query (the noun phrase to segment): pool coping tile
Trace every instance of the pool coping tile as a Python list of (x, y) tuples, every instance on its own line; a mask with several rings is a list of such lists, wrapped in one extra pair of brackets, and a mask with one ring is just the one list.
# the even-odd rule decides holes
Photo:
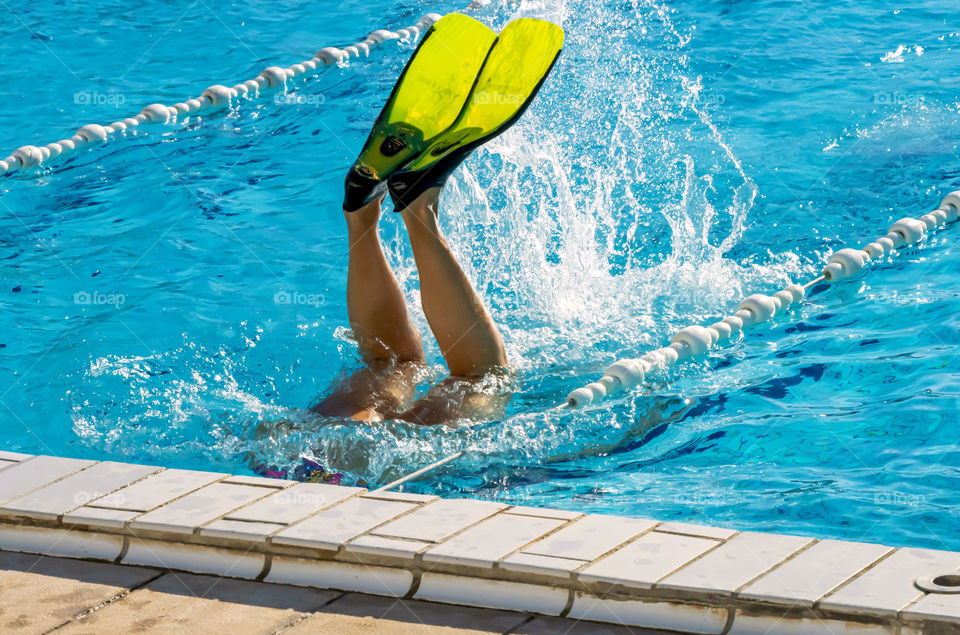
[(610, 554), (595, 561), (577, 574), (578, 581), (589, 584), (600, 583), (615, 586), (623, 586), (644, 589), (651, 589), (660, 581), (723, 544), (719, 541), (707, 538), (651, 531), (643, 535)]
[(505, 509), (505, 504), (464, 499), (439, 499), (425, 504), (401, 517), (379, 526), (371, 532), (380, 536), (430, 542), (440, 542), (447, 538), (479, 523)]
[(11, 515), (42, 519), (54, 519), (82, 506), (86, 503), (109, 494), (161, 471), (161, 467), (156, 467), (105, 461), (92, 465), (38, 489), (0, 505), (0, 515)]
[(798, 635), (813, 625), (843, 626), (853, 633), (919, 633), (929, 625), (960, 622), (960, 595), (927, 594), (914, 586), (916, 577), (960, 570), (960, 553), (735, 530), (688, 523), (544, 509), (485, 500), (460, 499), (223, 474), (0, 452), (0, 549), (136, 565), (321, 588), (571, 617), (643, 628), (715, 634), (728, 631), (740, 635), (778, 623)]
[(803, 549), (816, 542), (814, 538), (755, 532), (743, 532), (720, 544), (717, 548), (688, 564), (657, 584), (659, 588), (687, 591), (696, 591), (732, 595), (741, 588), (774, 568)]

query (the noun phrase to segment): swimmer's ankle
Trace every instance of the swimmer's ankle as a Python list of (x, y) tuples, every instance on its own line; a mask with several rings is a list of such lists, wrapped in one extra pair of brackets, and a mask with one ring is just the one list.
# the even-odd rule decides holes
[(344, 216), (349, 230), (358, 229), (364, 230), (377, 225), (381, 214), (381, 199), (373, 201), (354, 211), (350, 212), (344, 212)]
[(408, 215), (420, 218), (432, 217), (437, 219), (439, 204), (439, 199), (441, 191), (441, 187), (434, 187), (425, 191), (416, 198), (408, 207), (401, 211), (403, 215)]

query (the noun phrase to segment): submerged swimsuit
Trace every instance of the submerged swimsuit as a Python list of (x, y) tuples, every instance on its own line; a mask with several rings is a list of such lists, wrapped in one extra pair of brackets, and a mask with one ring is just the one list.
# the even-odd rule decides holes
[(256, 474), (269, 478), (292, 480), (309, 483), (322, 483), (340, 485), (343, 477), (343, 473), (335, 472), (327, 472), (321, 464), (309, 458), (301, 457), (301, 464), (295, 468), (292, 475), (286, 470), (281, 470), (276, 466), (267, 466), (263, 464), (258, 464), (252, 468)]

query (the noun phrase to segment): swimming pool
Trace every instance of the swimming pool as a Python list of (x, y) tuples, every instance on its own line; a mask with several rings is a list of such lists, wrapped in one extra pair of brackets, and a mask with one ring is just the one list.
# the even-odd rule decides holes
[[(514, 16), (529, 15), (560, 21), (567, 31), (567, 50), (537, 101), (518, 126), (471, 158), (445, 193), (444, 230), (489, 304), (522, 381), (504, 420), (449, 431), (396, 424), (349, 426), (305, 420), (299, 412), (358, 362), (345, 329), (345, 237), (339, 207), (342, 178), (412, 46), (388, 47), (297, 88), (296, 100), (245, 102), (229, 113), (139, 135), (0, 181), (4, 242), (2, 444), (7, 449), (237, 472), (247, 451), (283, 465), (304, 450), (368, 482), (387, 480), (469, 446), (478, 450), (412, 486), (418, 491), (934, 548), (958, 549), (960, 456), (956, 445), (958, 317), (956, 232), (949, 230), (858, 280), (814, 295), (811, 303), (700, 362), (685, 363), (641, 394), (569, 414), (552, 411), (569, 390), (595, 378), (610, 361), (661, 346), (677, 329), (728, 314), (742, 296), (813, 276), (830, 250), (864, 243), (901, 215), (920, 215), (960, 184), (954, 130), (959, 119), (949, 5), (927, 1), (901, 11), (870, 6), (760, 2), (747, 5), (698, 1), (663, 5), (644, 3), (480, 3), (470, 13), (498, 27)], [(50, 10), (20, 1), (0, 30), (7, 67), (0, 133), (5, 148), (52, 141), (91, 121), (110, 122), (155, 101), (173, 104), (213, 83), (248, 78), (272, 63), (291, 63), (328, 44), (345, 45), (374, 29), (412, 24), (423, 13), (464, 9), (459, 3), (342, 4), (331, 14), (302, 1), (267, 10), (207, 2), (126, 16), (113, 1)], [(396, 218), (385, 216), (382, 231), (411, 301), (417, 294), (412, 258)], [(441, 378), (440, 352), (427, 336), (428, 355)], [(297, 420), (293, 428), (260, 425), (283, 417)]]

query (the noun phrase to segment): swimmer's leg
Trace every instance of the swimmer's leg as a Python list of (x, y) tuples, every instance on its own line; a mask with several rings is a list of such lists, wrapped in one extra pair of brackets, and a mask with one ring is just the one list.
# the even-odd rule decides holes
[(347, 292), (347, 303), (350, 326), (357, 340), (361, 355), (365, 361), (384, 360), (423, 362), (424, 354), (420, 335), (411, 322), (400, 285), (386, 259), (377, 231), (381, 208), (380, 200), (375, 200), (354, 212), (344, 214), (348, 228), (349, 254)]
[(416, 383), (416, 369), (424, 360), (421, 337), (410, 319), (400, 285), (386, 259), (377, 231), (382, 202), (377, 199), (345, 215), (348, 231), (349, 253), (347, 296), (349, 321), (361, 355), (368, 366), (356, 374), (341, 388), (312, 408), (314, 412), (327, 416), (344, 416), (366, 421), (383, 419), (402, 407), (412, 394)]
[(433, 333), (437, 340), (451, 374), (456, 377), (480, 377), (493, 370), (506, 368), (508, 363), (501, 336), (495, 324), (458, 263), (442, 235), (438, 225), (437, 210), (440, 188), (430, 188), (401, 212), (408, 232), (419, 275), (421, 298), (424, 312)]

